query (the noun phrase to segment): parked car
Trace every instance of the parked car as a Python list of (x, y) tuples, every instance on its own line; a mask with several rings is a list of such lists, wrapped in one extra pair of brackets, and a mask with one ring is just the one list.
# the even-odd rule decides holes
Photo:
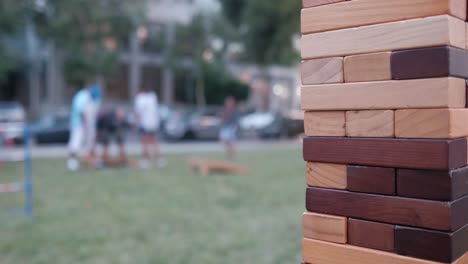
[(218, 138), (222, 123), (222, 120), (219, 114), (220, 114), (221, 109), (217, 107), (209, 107), (211, 108), (206, 108), (202, 110), (194, 112), (190, 117), (189, 124), (189, 130), (192, 135), (193, 139), (206, 140), (217, 140)]
[(161, 128), (162, 133), (165, 138), (172, 141), (176, 141), (184, 139), (189, 135), (187, 135), (188, 125), (188, 113), (182, 109), (172, 110), (165, 124)]
[(167, 139), (172, 140), (194, 139), (199, 140), (217, 140), (222, 121), (219, 116), (220, 108), (216, 107), (208, 107), (203, 109), (194, 111), (182, 110), (176, 110), (172, 111), (163, 128), (163, 133)]
[(268, 133), (272, 133), (272, 137), (279, 137), (278, 133), (273, 130), (279, 130), (280, 124), (279, 116), (277, 114), (270, 112), (253, 112), (255, 113), (248, 114), (244, 116), (240, 119), (240, 124), (241, 133), (243, 137), (252, 138), (252, 137), (256, 138), (261, 136), (261, 130), (269, 130), (264, 134)]
[(279, 113), (269, 112), (259, 112), (255, 113), (249, 114), (241, 118), (240, 125), (243, 137), (252, 137), (264, 139), (268, 139), (272, 138), (274, 139), (282, 137), (293, 137), (303, 133), (303, 116), (302, 112), (292, 112), (286, 115), (283, 115)]
[(50, 114), (40, 117), (37, 121), (33, 123), (31, 127), (32, 135), (37, 144), (49, 144), (58, 143), (65, 144), (68, 142), (70, 133), (69, 126), (70, 119), (68, 114), (64, 113), (57, 113), (55, 114)]
[(286, 115), (284, 117), (283, 128), (284, 126), (284, 135), (288, 137), (295, 137), (299, 135), (304, 133), (304, 112), (299, 110), (295, 110), (297, 111), (292, 111)]
[(262, 139), (276, 139), (281, 138), (281, 137), (286, 135), (285, 130), (286, 118), (279, 114), (272, 114), (273, 118), (270, 123), (264, 126), (259, 128), (257, 131), (258, 136)]
[(0, 144), (10, 141), (16, 141), (16, 139), (22, 138), (25, 124), (26, 114), (24, 109), (22, 105), (16, 102), (0, 102)]

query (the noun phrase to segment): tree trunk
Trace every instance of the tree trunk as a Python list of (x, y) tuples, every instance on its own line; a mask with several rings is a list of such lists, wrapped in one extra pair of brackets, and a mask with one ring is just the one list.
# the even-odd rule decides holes
[(206, 106), (205, 88), (203, 76), (199, 76), (196, 83), (196, 103), (198, 108), (202, 108)]

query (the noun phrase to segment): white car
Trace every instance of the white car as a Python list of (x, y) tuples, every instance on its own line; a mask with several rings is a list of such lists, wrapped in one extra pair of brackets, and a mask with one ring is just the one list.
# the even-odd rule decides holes
[(244, 116), (240, 119), (239, 124), (243, 136), (248, 138), (253, 137), (259, 137), (259, 131), (269, 126), (275, 122), (275, 114), (270, 112), (256, 112)]
[(23, 137), (26, 115), (25, 111), (22, 105), (16, 102), (0, 102), (0, 143), (5, 143), (13, 140), (20, 139)]
[(255, 113), (249, 114), (241, 118), (240, 123), (240, 127), (245, 130), (256, 130), (261, 129), (269, 125), (274, 121), (275, 117), (275, 115), (269, 112), (259, 112)]

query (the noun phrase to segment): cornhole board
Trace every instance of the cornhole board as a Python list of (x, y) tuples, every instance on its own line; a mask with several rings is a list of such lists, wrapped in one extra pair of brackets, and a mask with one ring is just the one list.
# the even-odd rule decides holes
[(243, 174), (248, 172), (248, 168), (231, 162), (222, 161), (199, 158), (190, 158), (187, 163), (189, 167), (192, 171), (198, 171), (201, 175), (206, 176), (210, 175), (210, 173), (215, 172), (225, 174)]
[[(124, 160), (122, 160), (118, 158), (109, 158), (109, 159), (102, 162), (103, 168), (113, 168), (122, 167), (135, 168), (139, 168), (138, 162), (135, 160), (130, 159)], [(81, 161), (85, 166), (89, 168), (96, 169), (98, 168), (98, 163), (99, 159), (96, 157), (92, 157), (88, 156), (82, 158)]]

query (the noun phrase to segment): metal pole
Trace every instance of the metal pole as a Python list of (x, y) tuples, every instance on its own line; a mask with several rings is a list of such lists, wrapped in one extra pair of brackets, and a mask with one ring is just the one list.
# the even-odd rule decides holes
[(25, 203), (25, 212), (26, 216), (31, 216), (33, 208), (32, 187), (32, 167), (31, 152), (31, 148), (30, 131), (28, 126), (25, 126), (24, 131), (24, 168), (24, 177), (25, 177), (24, 181)]

